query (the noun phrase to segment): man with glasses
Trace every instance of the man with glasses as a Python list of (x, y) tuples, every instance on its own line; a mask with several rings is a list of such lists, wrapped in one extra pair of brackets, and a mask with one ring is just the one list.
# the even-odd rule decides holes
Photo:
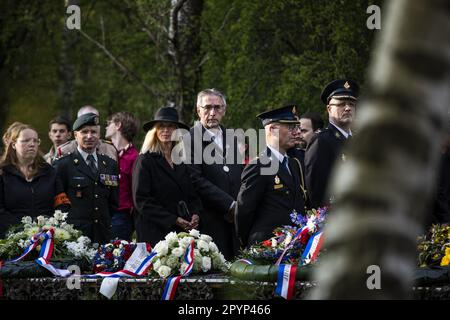
[(239, 190), (241, 173), (243, 168), (243, 157), (239, 162), (237, 139), (233, 136), (232, 141), (228, 141), (225, 127), (220, 124), (226, 113), (227, 106), (225, 96), (219, 91), (215, 89), (206, 89), (198, 93), (196, 110), (200, 120), (190, 130), (190, 134), (183, 140), (190, 145), (191, 152), (189, 166), (193, 183), (202, 201), (204, 209), (201, 219), (200, 231), (213, 237), (214, 241), (227, 260), (234, 258), (238, 249), (238, 240), (235, 233), (234, 220), (234, 214), (237, 194)]
[(261, 120), (265, 130), (266, 150), (257, 158), (251, 161), (245, 168), (242, 174), (241, 185), (238, 196), (236, 218), (237, 232), (242, 245), (248, 247), (255, 243), (269, 239), (272, 235), (272, 231), (277, 227), (293, 224), (290, 218), (292, 212), (304, 212), (304, 201), (305, 193), (301, 183), (299, 163), (287, 155), (287, 150), (294, 146), (291, 134), (298, 124), (298, 120), (292, 111), (292, 105), (260, 113), (257, 117)]
[(346, 161), (346, 156), (342, 152), (342, 148), (345, 142), (351, 139), (352, 135), (351, 128), (356, 109), (356, 103), (359, 92), (359, 87), (357, 83), (349, 79), (341, 79), (333, 81), (327, 85), (322, 92), (321, 97), (322, 102), (326, 105), (329, 118), (329, 123), (325, 130), (313, 136), (307, 148), (305, 156), (306, 184), (312, 207), (315, 208), (330, 204), (330, 198), (327, 192), (330, 174), (336, 160), (341, 161)]

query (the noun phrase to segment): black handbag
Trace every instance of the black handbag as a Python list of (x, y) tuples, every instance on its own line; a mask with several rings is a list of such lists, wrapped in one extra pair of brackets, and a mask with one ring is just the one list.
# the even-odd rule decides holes
[(178, 216), (187, 221), (191, 221), (192, 216), (187, 206), (186, 202), (182, 200), (183, 201), (179, 201), (177, 210), (178, 214)]

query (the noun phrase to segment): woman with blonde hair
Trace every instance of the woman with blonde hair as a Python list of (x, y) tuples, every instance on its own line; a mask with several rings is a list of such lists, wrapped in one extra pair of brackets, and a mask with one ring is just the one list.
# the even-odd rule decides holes
[(178, 120), (178, 115), (176, 109), (171, 107), (163, 107), (157, 111), (153, 120), (146, 123), (143, 127), (147, 134), (133, 172), (133, 197), (137, 211), (136, 228), (138, 240), (148, 242), (153, 246), (164, 238), (166, 234), (172, 231), (180, 232), (198, 228), (200, 216), (202, 208), (200, 200), (196, 194), (186, 164), (175, 164), (171, 155), (176, 143), (173, 138), (176, 133), (176, 129), (190, 129)]
[(0, 238), (3, 238), (7, 229), (12, 225), (19, 224), (24, 216), (52, 215), (56, 207), (60, 209), (67, 209), (70, 204), (66, 196), (59, 192), (63, 189), (58, 186), (55, 171), (52, 167), (45, 162), (39, 149), (40, 141), (37, 131), (31, 126), (21, 123), (14, 123), (7, 130), (4, 136), (7, 143), (5, 151), (2, 156), (0, 162)]

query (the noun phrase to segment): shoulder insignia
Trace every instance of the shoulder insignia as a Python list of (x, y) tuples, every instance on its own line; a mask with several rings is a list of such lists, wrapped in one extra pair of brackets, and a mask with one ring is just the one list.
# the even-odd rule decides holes
[(338, 139), (342, 137), (341, 136), (339, 132), (335, 132), (335, 135)]
[(79, 161), (76, 157), (73, 162), (76, 164), (80, 163), (79, 162)]
[(113, 145), (112, 141), (102, 139), (101, 141), (104, 143), (106, 143), (112, 145)]

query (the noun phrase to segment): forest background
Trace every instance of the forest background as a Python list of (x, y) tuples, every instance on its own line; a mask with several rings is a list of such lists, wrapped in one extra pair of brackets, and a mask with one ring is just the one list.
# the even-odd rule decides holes
[[(190, 125), (196, 120), (195, 107), (197, 92), (205, 88), (217, 88), (226, 94), (228, 107), (224, 125), (233, 128), (261, 128), (260, 124), (254, 116), (260, 112), (288, 104), (297, 104), (300, 114), (306, 111), (318, 111), (326, 118), (326, 111), (320, 100), (320, 93), (325, 84), (336, 78), (348, 77), (360, 83), (364, 92), (366, 72), (377, 31), (367, 28), (367, 7), (377, 4), (382, 10), (382, 1), (370, 0), (142, 0), (102, 1), (67, 0), (48, 1), (2, 0), (0, 4), (0, 129), (2, 133), (15, 120), (35, 126), (43, 142), (41, 150), (46, 152), (51, 144), (47, 134), (49, 120), (60, 113), (74, 121), (78, 107), (90, 104), (100, 110), (102, 125), (106, 122), (107, 116), (118, 111), (130, 111), (137, 115), (142, 123), (151, 119), (157, 108), (170, 105), (177, 108), (184, 122)], [(81, 14), (81, 30), (69, 30), (65, 24), (70, 15), (65, 11), (70, 4), (79, 6)], [(145, 132), (140, 132), (136, 142), (139, 146)]]

